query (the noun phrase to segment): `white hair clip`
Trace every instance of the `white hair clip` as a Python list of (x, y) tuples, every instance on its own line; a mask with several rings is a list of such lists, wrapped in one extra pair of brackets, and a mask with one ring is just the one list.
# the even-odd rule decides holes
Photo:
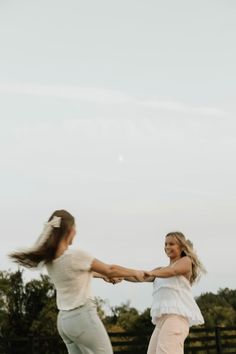
[(51, 233), (53, 228), (59, 228), (61, 224), (61, 217), (56, 216), (52, 216), (54, 217), (49, 221), (44, 224), (44, 228), (41, 234), (37, 240), (34, 246), (34, 248), (37, 248), (44, 244), (47, 240)]
[(61, 217), (55, 216), (53, 216), (53, 217), (49, 222), (45, 223), (47, 225), (55, 228), (59, 228), (61, 224)]

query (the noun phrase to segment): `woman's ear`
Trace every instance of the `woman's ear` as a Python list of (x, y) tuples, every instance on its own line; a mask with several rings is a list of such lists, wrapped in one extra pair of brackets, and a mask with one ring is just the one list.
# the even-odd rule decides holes
[(76, 231), (75, 227), (72, 227), (67, 236), (66, 239), (69, 245), (71, 245), (75, 236), (76, 232)]

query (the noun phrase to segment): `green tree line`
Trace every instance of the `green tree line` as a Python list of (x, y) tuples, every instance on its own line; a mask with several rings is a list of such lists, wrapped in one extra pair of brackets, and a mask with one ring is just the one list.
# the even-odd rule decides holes
[[(23, 272), (19, 270), (15, 272), (0, 271), (0, 335), (3, 337), (24, 337), (29, 335), (33, 335), (51, 336), (58, 335), (56, 325), (57, 311), (55, 299), (55, 290), (47, 275), (41, 275), (39, 280), (34, 279), (27, 282), (23, 282)], [(146, 309), (141, 313), (127, 302), (117, 306), (110, 307), (110, 315), (106, 314), (104, 308), (106, 304), (104, 300), (96, 298), (99, 314), (105, 326), (109, 332), (140, 332), (152, 330), (153, 326), (150, 319), (150, 308)], [(225, 288), (220, 290), (215, 294), (211, 292), (204, 293), (197, 297), (196, 300), (204, 316), (206, 327), (223, 326), (236, 326), (236, 290)]]

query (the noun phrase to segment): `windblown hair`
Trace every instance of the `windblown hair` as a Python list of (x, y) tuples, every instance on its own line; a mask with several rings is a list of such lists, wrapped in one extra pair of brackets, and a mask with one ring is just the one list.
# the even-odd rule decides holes
[(59, 244), (61, 240), (67, 237), (71, 230), (75, 222), (74, 218), (70, 213), (65, 210), (55, 210), (48, 220), (48, 222), (53, 219), (54, 216), (60, 217), (61, 221), (60, 226), (56, 228), (52, 228), (52, 229), (49, 235), (43, 243), (36, 246), (27, 250), (12, 252), (9, 256), (13, 261), (25, 267), (29, 268), (33, 268), (38, 266), (40, 262), (48, 263), (52, 261), (55, 257)]
[(192, 263), (192, 273), (190, 279), (190, 283), (192, 284), (198, 281), (199, 280), (201, 275), (205, 273), (206, 273), (206, 271), (204, 267), (198, 257), (194, 249), (193, 250), (193, 245), (191, 241), (185, 238), (184, 234), (176, 231), (177, 232), (171, 232), (166, 235), (167, 236), (165, 237), (170, 236), (174, 237), (181, 248), (182, 249), (181, 256), (182, 257), (187, 256), (191, 259)]

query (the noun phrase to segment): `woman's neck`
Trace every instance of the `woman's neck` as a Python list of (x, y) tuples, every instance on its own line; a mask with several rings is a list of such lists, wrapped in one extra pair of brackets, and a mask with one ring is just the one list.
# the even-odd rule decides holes
[(68, 243), (66, 242), (62, 242), (60, 243), (55, 255), (56, 258), (60, 257), (67, 249), (68, 247)]

